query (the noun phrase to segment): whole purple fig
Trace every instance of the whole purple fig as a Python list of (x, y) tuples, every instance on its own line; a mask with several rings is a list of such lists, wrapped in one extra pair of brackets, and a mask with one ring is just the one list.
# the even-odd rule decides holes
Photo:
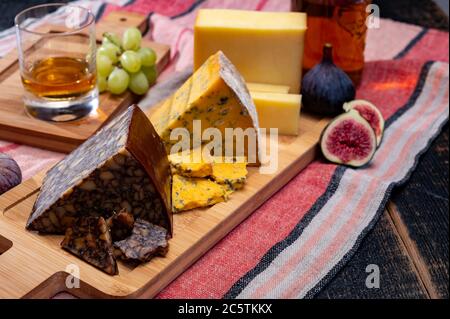
[(322, 61), (306, 73), (302, 81), (302, 86), (301, 90), (302, 98), (302, 104), (304, 109), (310, 112), (326, 116), (331, 116), (343, 113), (343, 104), (352, 100), (355, 98), (355, 89), (353, 83), (346, 73), (333, 63), (332, 54), (332, 46), (328, 43), (324, 45)]
[(18, 165), (15, 160), (8, 155), (0, 152), (0, 195), (4, 193), (15, 186), (21, 183), (22, 179), (22, 174), (20, 169)]

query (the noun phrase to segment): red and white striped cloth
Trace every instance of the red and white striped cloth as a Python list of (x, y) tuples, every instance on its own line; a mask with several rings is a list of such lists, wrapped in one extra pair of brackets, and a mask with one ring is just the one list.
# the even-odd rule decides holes
[[(363, 238), (378, 219), (393, 188), (406, 181), (421, 155), (448, 120), (449, 84), (449, 46), (448, 33), (382, 19), (380, 28), (369, 30), (365, 55), (367, 61), (362, 81), (356, 97), (370, 100), (378, 106), (387, 120), (385, 137), (370, 166), (362, 169), (351, 169), (317, 160), (312, 163), (200, 259), (161, 292), (157, 298), (301, 298), (314, 296), (352, 256)], [(193, 24), (198, 8), (215, 7), (273, 11), (289, 11), (290, 0), (148, 0), (118, 1), (76, 1), (81, 5), (88, 7), (100, 18), (115, 10), (125, 10), (148, 14), (152, 27), (147, 36), (158, 42), (170, 44), (172, 49), (172, 59), (161, 79), (172, 72), (182, 70), (191, 65), (193, 46)], [(0, 141), (0, 151), (11, 155), (18, 161), (26, 179), (44, 167), (60, 159), (64, 155)], [(0, 33), (0, 57), (14, 46), (14, 34), (10, 29)]]

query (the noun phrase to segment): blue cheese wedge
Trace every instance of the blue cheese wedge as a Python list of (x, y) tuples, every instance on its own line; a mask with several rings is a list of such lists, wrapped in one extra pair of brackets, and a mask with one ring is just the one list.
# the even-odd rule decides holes
[[(238, 128), (244, 130), (251, 128), (252, 136), (256, 143), (248, 143), (244, 141), (244, 150), (237, 150), (243, 153), (251, 159), (251, 163), (258, 164), (259, 144), (258, 140), (259, 132), (258, 118), (256, 109), (249, 92), (243, 79), (231, 62), (222, 52), (218, 51), (209, 58), (182, 86), (153, 113), (150, 119), (166, 146), (168, 153), (172, 153), (171, 147), (180, 141), (171, 139), (171, 132), (177, 128), (184, 128), (193, 136), (195, 119), (201, 121), (202, 134), (207, 128), (214, 128), (220, 131), (223, 141), (226, 141), (225, 128)], [(207, 144), (207, 141), (200, 141)]]
[(211, 178), (215, 181), (220, 184), (227, 185), (231, 191), (235, 191), (243, 187), (245, 183), (248, 172), (246, 166), (246, 161), (229, 163), (220, 161), (222, 162), (214, 162), (212, 165), (212, 171)]
[(227, 187), (205, 178), (191, 178), (178, 175), (174, 175), (173, 178), (172, 192), (173, 206), (173, 212), (175, 213), (196, 208), (207, 207), (223, 201), (227, 200)]

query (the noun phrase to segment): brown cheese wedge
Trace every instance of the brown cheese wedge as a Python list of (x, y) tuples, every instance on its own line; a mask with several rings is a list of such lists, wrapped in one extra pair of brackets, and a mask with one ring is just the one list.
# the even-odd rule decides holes
[(163, 227), (171, 234), (172, 230), (171, 187), (171, 172), (164, 145), (145, 114), (136, 106), (131, 106), (52, 168), (46, 175), (26, 226), (30, 230), (34, 230), (45, 233), (63, 234), (76, 218), (82, 216), (102, 216), (107, 219), (114, 211), (119, 211), (123, 208), (130, 212), (133, 216)]

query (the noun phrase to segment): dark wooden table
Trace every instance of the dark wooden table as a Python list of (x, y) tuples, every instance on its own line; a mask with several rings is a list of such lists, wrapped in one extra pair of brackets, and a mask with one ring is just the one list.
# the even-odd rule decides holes
[[(440, 135), (421, 158), (418, 166), (407, 183), (395, 190), (380, 220), (372, 231), (364, 240), (360, 248), (350, 261), (334, 279), (318, 294), (316, 298), (449, 298), (449, 208), (448, 204), (449, 194), (449, 128), (447, 123)], [(379, 4), (382, 17), (447, 31), (449, 26), (448, 17), (430, 0), (415, 1), (409, 0), (376, 0), (372, 2)], [(380, 270), (380, 289), (367, 289), (365, 282), (368, 274), (365, 270), (368, 264), (377, 264)]]
[[(318, 294), (316, 298), (449, 298), (449, 221), (448, 192), (449, 172), (449, 133), (447, 124), (440, 135), (421, 158), (418, 167), (405, 185), (396, 189), (384, 213), (374, 229), (365, 239), (360, 248), (350, 261), (332, 281)], [(374, 0), (380, 7), (380, 16), (427, 27), (448, 30), (448, 17), (430, 0), (415, 1), (411, 0)], [(0, 4), (0, 30), (11, 27), (16, 13), (34, 4), (53, 2), (68, 2), (68, 0), (22, 0), (2, 0)], [(368, 289), (365, 284), (367, 274), (365, 270), (368, 264), (377, 264), (380, 270), (380, 289)]]

